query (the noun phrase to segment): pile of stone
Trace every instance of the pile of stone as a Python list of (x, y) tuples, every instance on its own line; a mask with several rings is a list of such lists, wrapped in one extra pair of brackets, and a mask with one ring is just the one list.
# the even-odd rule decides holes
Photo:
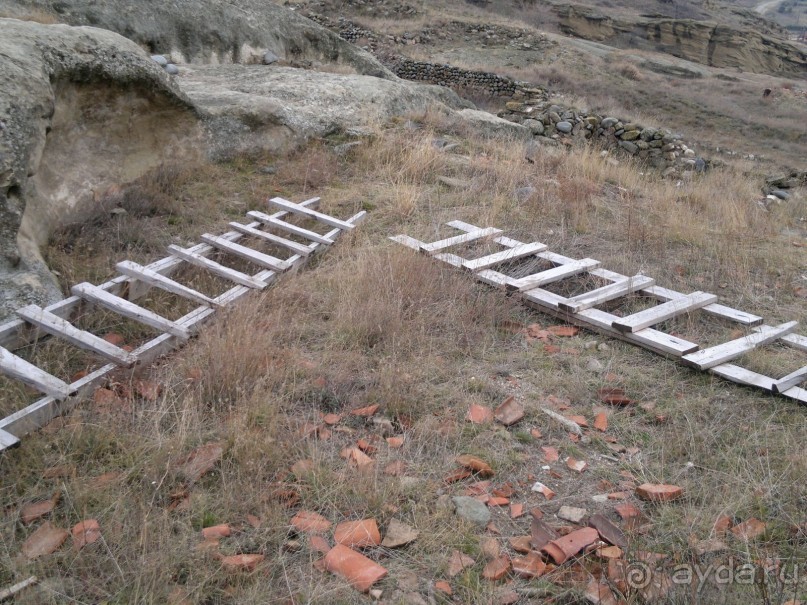
[(164, 71), (170, 75), (176, 75), (180, 72), (178, 68), (170, 59), (163, 55), (152, 55), (151, 58), (153, 61), (163, 68)]
[(381, 60), (384, 65), (398, 76), (408, 80), (423, 81), (448, 87), (468, 87), (482, 89), (495, 96), (502, 96), (511, 97), (516, 94), (519, 84), (511, 79), (488, 72), (467, 70), (446, 64), (438, 64), (421, 61), (417, 61), (398, 55), (389, 55)]
[(560, 140), (578, 138), (594, 142), (605, 149), (612, 149), (636, 157), (661, 170), (667, 176), (675, 175), (681, 170), (705, 171), (706, 162), (684, 143), (681, 136), (667, 129), (645, 127), (639, 124), (558, 105), (543, 95), (538, 98), (529, 98), (523, 101), (510, 101), (506, 103), (506, 109), (498, 114), (502, 118), (518, 123), (530, 129), (534, 136), (543, 142), (555, 144)]

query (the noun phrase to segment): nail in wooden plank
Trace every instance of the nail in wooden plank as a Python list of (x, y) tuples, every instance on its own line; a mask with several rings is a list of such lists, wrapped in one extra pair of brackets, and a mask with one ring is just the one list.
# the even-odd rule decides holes
[(807, 365), (775, 381), (773, 385), (773, 392), (778, 393), (783, 393), (791, 388), (796, 386), (806, 381), (807, 381)]
[(523, 258), (537, 253), (546, 250), (547, 246), (539, 242), (532, 242), (503, 250), (477, 259), (465, 261), (464, 267), (472, 271), (476, 271), (484, 269), (506, 262)]
[(86, 282), (71, 287), (71, 292), (75, 295), (106, 308), (118, 314), (185, 340), (189, 339), (191, 335), (187, 329), (153, 312), (127, 300), (109, 293), (103, 289)]
[(711, 368), (737, 358), (759, 346), (772, 342), (794, 331), (799, 322), (793, 321), (775, 327), (767, 326), (760, 326), (759, 332), (696, 352), (686, 356), (682, 360), (685, 365), (703, 370)]
[(232, 222), (228, 224), (238, 232), (258, 238), (289, 249), (293, 252), (302, 256), (309, 256), (313, 251), (310, 247), (256, 228), (236, 222)]
[(51, 334), (66, 341), (75, 346), (92, 352), (109, 361), (125, 367), (130, 367), (137, 363), (137, 358), (130, 353), (91, 333), (80, 329), (63, 319), (36, 305), (30, 305), (17, 310), (17, 314), (24, 320), (46, 333)]
[(583, 273), (599, 266), (600, 262), (589, 258), (585, 258), (544, 271), (521, 278), (508, 285), (509, 288), (521, 291), (525, 291), (565, 279), (569, 277)]
[(220, 249), (246, 259), (258, 265), (278, 272), (282, 272), (289, 268), (289, 263), (270, 255), (260, 252), (248, 247), (211, 234), (203, 234), (200, 238), (202, 241)]
[(43, 393), (60, 400), (68, 397), (71, 392), (69, 385), (64, 382), (14, 354), (0, 346), (0, 372), (5, 374), (35, 388)]
[(651, 286), (656, 282), (653, 279), (642, 275), (637, 275), (570, 298), (570, 302), (560, 304), (559, 308), (564, 311), (571, 313), (575, 313), (627, 295), (647, 287)]
[(483, 238), (492, 236), (502, 232), (500, 229), (492, 228), (484, 228), (476, 231), (455, 236), (434, 242), (421, 245), (421, 251), (432, 254), (453, 246), (474, 241)]
[(189, 263), (209, 271), (217, 275), (240, 285), (254, 289), (263, 289), (268, 285), (264, 282), (244, 273), (230, 268), (214, 261), (202, 255), (180, 247), (175, 245), (169, 245), (168, 250), (175, 256)]
[(4, 430), (0, 429), (0, 452), (6, 449), (10, 449), (20, 445), (20, 440), (14, 435)]
[(249, 211), (247, 215), (265, 224), (285, 232), (293, 234), (315, 242), (327, 245), (333, 244), (335, 240), (312, 231), (300, 227), (258, 211)]
[(221, 305), (209, 297), (193, 289), (138, 264), (127, 260), (117, 263), (116, 268), (120, 273), (139, 280), (150, 285), (172, 293), (200, 304), (217, 307), (221, 307)]
[(716, 295), (698, 291), (685, 296), (644, 310), (626, 317), (614, 321), (613, 327), (622, 332), (635, 332), (713, 303), (718, 299)]
[(301, 205), (276, 197), (268, 201), (275, 206), (292, 213), (311, 218), (333, 227), (344, 230), (351, 230), (355, 228), (354, 224), (350, 222), (341, 220)]

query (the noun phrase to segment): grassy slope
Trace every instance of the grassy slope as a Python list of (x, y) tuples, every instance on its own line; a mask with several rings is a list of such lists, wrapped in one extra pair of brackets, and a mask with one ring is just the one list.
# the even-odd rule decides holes
[[(327, 212), (343, 217), (367, 207), (370, 219), (307, 269), (226, 314), (181, 352), (137, 375), (164, 385), (156, 402), (129, 395), (130, 374), (115, 377), (125, 402), (113, 409), (88, 403), (0, 460), (0, 496), (6, 507), (0, 522), (0, 587), (30, 573), (48, 579), (45, 588), (27, 594), (30, 603), (63, 601), (125, 603), (355, 603), (367, 599), (312, 565), (319, 556), (288, 528), (293, 510), (273, 496), (279, 486), (298, 492), (301, 508), (318, 511), (333, 522), (375, 516), (383, 530), (392, 516), (421, 530), (419, 540), (404, 549), (371, 551), (391, 573), (380, 585), (389, 603), (406, 602), (408, 593), (433, 594), (432, 581), (446, 577), (447, 556), (454, 548), (469, 553), (477, 563), (452, 581), (457, 603), (490, 603), (500, 585), (481, 580), (483, 533), (439, 506), (441, 494), (462, 494), (465, 486), (443, 484), (457, 454), (474, 453), (493, 464), (495, 486), (510, 482), (526, 508), (540, 507), (549, 523), (563, 503), (609, 513), (614, 504), (596, 504), (590, 497), (646, 481), (678, 483), (687, 493), (677, 504), (643, 507), (649, 523), (631, 534), (630, 558), (640, 551), (662, 552), (675, 562), (693, 561), (692, 540), (709, 538), (717, 515), (726, 514), (739, 522), (755, 516), (769, 524), (762, 539), (748, 543), (728, 537), (728, 554), (738, 561), (804, 560), (804, 535), (794, 536), (790, 528), (804, 522), (804, 411), (792, 403), (712, 379), (634, 347), (586, 333), (556, 341), (556, 354), (512, 331), (514, 324), (555, 323), (458, 273), (391, 243), (386, 237), (403, 232), (429, 241), (449, 232), (439, 225), (452, 218), (502, 227), (513, 237), (543, 241), (564, 255), (595, 257), (614, 270), (647, 273), (669, 288), (716, 291), (730, 304), (775, 320), (807, 319), (804, 303), (794, 295), (805, 261), (781, 230), (798, 229), (804, 201), (763, 212), (754, 204), (758, 183), (729, 168), (677, 186), (586, 151), (543, 153), (529, 166), (519, 145), (478, 139), (425, 116), (412, 116), (415, 124), (392, 126), (344, 158), (317, 143), (287, 159), (241, 160), (227, 165), (201, 166), (146, 178), (119, 199), (130, 215), (58, 238), (49, 256), (68, 283), (110, 276), (115, 260), (155, 260), (165, 244), (219, 228), (276, 192), (296, 201), (320, 194)], [(98, 518), (105, 539), (78, 552), (69, 547), (29, 564), (18, 556), (30, 529), (19, 522), (19, 506), (60, 491), (61, 499), (50, 520), (67, 529), (83, 518)], [(621, 386), (643, 406), (609, 410), (609, 430), (576, 444), (538, 409), (560, 399), (591, 422), (602, 386)], [(222, 553), (263, 552), (267, 560), (252, 574), (228, 574), (210, 551), (198, 549), (201, 528), (228, 521), (237, 530), (219, 546)], [(600, 564), (591, 556), (535, 582), (514, 581), (565, 604), (583, 602), (580, 582)], [(470, 425), (463, 420), (470, 402), (496, 406), (510, 394), (526, 407), (526, 419), (512, 428)], [(208, 441), (222, 442), (225, 455), (214, 471), (188, 488), (175, 461), (193, 448)], [(406, 437), (400, 451), (381, 443), (370, 471), (351, 469), (338, 453), (359, 438), (390, 432)], [(370, 403), (380, 403), (381, 424), (348, 417), (325, 439), (300, 437), (325, 412), (344, 413)], [(702, 602), (782, 602), (786, 594), (769, 585), (770, 601), (756, 587), (734, 585), (720, 592), (708, 587)], [(671, 327), (691, 339), (725, 336), (733, 327), (695, 319)], [(586, 460), (591, 468), (580, 476), (558, 461), (548, 475), (540, 446), (556, 446), (563, 455)], [(493, 511), (502, 540), (529, 532), (529, 521)], [(460, 153), (441, 154), (431, 142), (448, 127)], [(143, 336), (107, 316), (99, 329), (122, 332), (132, 344)], [(449, 191), (436, 183), (439, 174), (471, 181), (469, 189)], [(65, 360), (68, 356), (52, 342), (26, 354)], [(528, 489), (537, 477), (559, 494), (550, 502)], [(155, 295), (149, 303), (167, 313), (181, 313), (170, 300)], [(288, 469), (300, 459), (311, 459), (313, 470), (296, 477)], [(743, 360), (760, 370), (786, 353)], [(632, 455), (612, 453), (606, 437), (639, 451)], [(528, 184), (536, 189), (530, 199), (519, 203), (512, 192)], [(384, 472), (389, 461), (405, 462), (403, 478)], [(44, 478), (45, 469), (66, 466), (66, 477)], [(693, 602), (688, 590), (678, 589), (670, 602)], [(186, 279), (213, 292), (217, 284)], [(258, 529), (247, 523), (247, 514), (261, 519)], [(261, 170), (271, 161), (276, 174)], [(608, 347), (588, 348), (595, 339)]]

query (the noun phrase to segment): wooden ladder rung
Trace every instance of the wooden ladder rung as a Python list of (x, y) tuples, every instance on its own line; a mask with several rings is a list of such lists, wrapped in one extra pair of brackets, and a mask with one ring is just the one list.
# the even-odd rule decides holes
[(20, 445), (20, 440), (14, 435), (4, 430), (0, 429), (0, 452), (6, 449), (10, 449)]
[(231, 241), (221, 237), (210, 234), (204, 234), (199, 238), (204, 242), (221, 250), (228, 252), (246, 259), (258, 265), (278, 272), (282, 272), (289, 268), (289, 263), (270, 255), (255, 250), (246, 246)]
[[(762, 324), (763, 318), (759, 316), (722, 305), (721, 304), (713, 303), (702, 308), (703, 311), (719, 317), (745, 325), (750, 326), (754, 326)], [(665, 302), (676, 299), (683, 296), (681, 293), (661, 286), (654, 285), (642, 290), (642, 294), (654, 297)]]
[(799, 385), (807, 380), (807, 365), (775, 381), (773, 385), (773, 391), (776, 393), (783, 393), (791, 388)]
[(30, 305), (17, 310), (17, 314), (24, 320), (41, 330), (64, 340), (77, 347), (88, 350), (109, 361), (125, 367), (131, 367), (137, 363), (137, 358), (130, 353), (87, 331), (82, 330), (60, 317), (36, 305)]
[(292, 213), (314, 219), (330, 226), (343, 230), (351, 230), (355, 228), (355, 224), (338, 219), (331, 216), (281, 198), (276, 197), (269, 200), (271, 204)]
[(713, 303), (718, 299), (716, 295), (697, 291), (690, 294), (644, 310), (613, 322), (613, 327), (622, 332), (636, 332), (642, 329), (647, 328), (667, 320)]
[(115, 268), (122, 274), (141, 281), (150, 285), (177, 295), (203, 305), (218, 307), (222, 307), (219, 303), (207, 296), (178, 282), (139, 264), (131, 261), (126, 260), (118, 263)]
[(760, 326), (757, 333), (702, 350), (683, 357), (682, 361), (686, 365), (702, 370), (709, 369), (739, 357), (755, 348), (772, 342), (794, 331), (799, 322), (791, 321), (775, 327), (767, 326)]
[(259, 238), (277, 245), (282, 246), (301, 256), (309, 256), (314, 251), (310, 247), (256, 228), (236, 222), (232, 222), (228, 224), (237, 231), (244, 234)]
[(651, 286), (655, 283), (654, 279), (641, 275), (634, 276), (570, 298), (568, 303), (560, 303), (559, 308), (564, 311), (571, 313), (575, 313), (590, 308), (635, 292), (644, 288)]
[(266, 283), (256, 278), (216, 262), (200, 254), (180, 247), (175, 245), (169, 245), (167, 250), (175, 256), (189, 263), (209, 271), (217, 275), (240, 285), (254, 289), (263, 289), (267, 287)]
[(708, 369), (709, 371), (730, 381), (746, 386), (753, 386), (768, 391), (772, 391), (774, 382), (772, 378), (733, 364), (727, 363), (722, 363)]
[(258, 211), (249, 211), (247, 215), (265, 224), (285, 232), (322, 244), (329, 245), (333, 244), (335, 240), (306, 229), (300, 227)]
[(538, 242), (533, 242), (506, 249), (480, 258), (464, 261), (464, 267), (472, 271), (482, 270), (502, 263), (523, 258), (548, 249), (545, 244)]
[(0, 370), (5, 374), (37, 389), (42, 392), (58, 400), (66, 399), (71, 393), (70, 386), (65, 382), (12, 353), (0, 346)]
[(555, 282), (586, 272), (599, 266), (600, 262), (590, 258), (586, 258), (569, 263), (557, 266), (547, 270), (521, 278), (514, 280), (506, 286), (509, 288), (523, 292), (535, 288)]
[(118, 314), (185, 340), (189, 339), (191, 335), (187, 329), (151, 311), (118, 296), (112, 294), (92, 284), (85, 282), (72, 287), (71, 290), (74, 295), (104, 307)]
[(482, 238), (489, 237), (503, 232), (499, 229), (493, 228), (485, 228), (430, 243), (421, 244), (420, 251), (432, 254), (453, 246), (474, 241)]

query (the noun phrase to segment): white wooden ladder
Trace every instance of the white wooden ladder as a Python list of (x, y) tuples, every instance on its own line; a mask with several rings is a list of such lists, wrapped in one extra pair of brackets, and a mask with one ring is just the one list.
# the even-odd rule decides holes
[[(652, 278), (642, 275), (626, 276), (600, 267), (600, 263), (592, 259), (573, 259), (547, 250), (547, 246), (538, 242), (524, 243), (508, 237), (499, 229), (478, 227), (461, 221), (453, 221), (446, 224), (462, 233), (430, 244), (405, 235), (392, 236), (392, 240), (456, 267), (471, 271), (478, 281), (517, 293), (525, 303), (560, 319), (633, 344), (665, 356), (678, 359), (685, 365), (712, 373), (739, 384), (755, 387), (807, 404), (807, 390), (801, 386), (807, 379), (807, 365), (779, 378), (772, 378), (731, 363), (755, 348), (778, 342), (799, 351), (807, 352), (807, 337), (795, 333), (798, 323), (793, 321), (776, 326), (764, 325), (762, 317), (718, 304), (717, 296), (699, 291), (685, 294), (658, 286)], [(654, 328), (662, 322), (694, 312), (706, 313), (746, 327), (751, 333), (747, 336), (703, 349), (698, 344)], [(604, 286), (573, 297), (564, 297), (547, 290), (543, 286), (581, 275), (589, 275), (606, 282)], [(619, 317), (596, 307), (634, 293), (657, 300), (659, 304), (625, 317)], [(492, 268), (510, 261), (535, 256), (553, 267), (525, 277), (515, 278)], [(501, 247), (501, 250), (477, 259), (467, 259), (447, 251), (449, 247), (484, 239)]]
[[(344, 221), (315, 210), (320, 198), (313, 198), (298, 204), (279, 198), (271, 198), (268, 203), (279, 210), (271, 215), (250, 211), (247, 216), (256, 220), (246, 223), (229, 223), (234, 230), (220, 235), (203, 234), (201, 243), (188, 248), (168, 246), (169, 256), (145, 266), (127, 260), (117, 264), (118, 276), (101, 285), (82, 283), (72, 287), (72, 296), (45, 308), (29, 305), (17, 311), (18, 318), (0, 326), (0, 373), (24, 383), (42, 393), (42, 397), (26, 407), (0, 420), (0, 451), (18, 445), (21, 437), (43, 426), (55, 417), (70, 410), (82, 399), (90, 396), (112, 370), (150, 361), (185, 343), (218, 311), (254, 290), (263, 289), (283, 273), (302, 266), (314, 253), (333, 244), (340, 234), (353, 229), (367, 215), (364, 210)], [(110, 363), (70, 383), (27, 361), (12, 352), (46, 336), (56, 337)], [(83, 305), (100, 306), (122, 316), (158, 330), (161, 334), (129, 352), (70, 323), (70, 317)], [(134, 303), (152, 288), (156, 288), (198, 304), (196, 308), (174, 322)], [(210, 297), (176, 281), (169, 276), (184, 264), (197, 266), (236, 285), (215, 297)], [(208, 258), (215, 250), (239, 257), (260, 268), (256, 274), (248, 274), (231, 268)], [(251, 248), (245, 242), (251, 239), (270, 243), (290, 254), (288, 258), (280, 259)], [(290, 215), (312, 219), (328, 228), (327, 232), (321, 233), (295, 225), (285, 220)], [(305, 244), (280, 235), (277, 231), (303, 239)]]

